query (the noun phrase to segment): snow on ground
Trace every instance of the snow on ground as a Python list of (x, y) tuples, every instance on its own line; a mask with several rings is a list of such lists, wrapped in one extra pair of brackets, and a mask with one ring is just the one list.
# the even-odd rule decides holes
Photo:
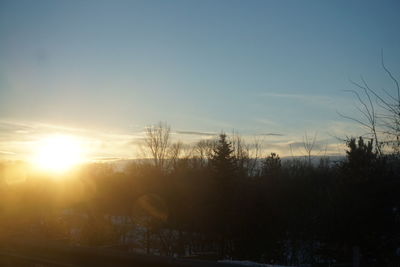
[(234, 264), (242, 266), (260, 267), (290, 267), (288, 266), (276, 265), (264, 264), (250, 261), (246, 261), (230, 260), (221, 260), (217, 262), (219, 262), (223, 263)]

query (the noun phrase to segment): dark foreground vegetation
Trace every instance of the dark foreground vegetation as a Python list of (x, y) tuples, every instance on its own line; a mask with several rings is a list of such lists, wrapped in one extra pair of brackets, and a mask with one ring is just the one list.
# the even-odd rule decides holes
[(380, 93), (372, 88), (362, 79), (362, 83), (354, 83), (356, 90), (351, 90), (359, 104), (359, 116), (342, 116), (357, 123), (367, 130), (365, 137), (348, 138), (345, 159), (333, 163), (328, 157), (321, 157), (317, 163), (312, 157), (315, 141), (306, 136), (303, 142), (307, 157), (282, 161), (276, 153), (264, 156), (259, 141), (249, 145), (239, 136), (222, 134), (212, 139), (206, 139), (190, 146), (171, 141), (170, 127), (163, 123), (147, 128), (143, 144), (144, 159), (132, 161), (122, 169), (115, 164), (100, 163), (88, 165), (61, 179), (26, 171), (22, 163), (4, 163), (0, 165), (0, 242), (3, 249), (13, 241), (42, 239), (57, 240), (74, 245), (108, 248), (153, 255), (216, 260), (231, 259), (290, 265), (311, 264), (321, 266), (342, 263), (354, 266), (400, 266), (400, 85), (384, 64), (382, 56), (382, 67), (396, 86), (394, 93)]
[[(379, 155), (372, 142), (361, 138), (349, 140), (346, 159), (339, 162), (330, 162), (328, 158), (321, 158), (317, 165), (306, 159), (295, 159), (283, 162), (276, 153), (260, 159), (250, 156), (251, 149), (239, 137), (231, 137), (221, 134), (218, 139), (198, 142), (186, 155), (181, 144), (171, 145), (168, 141), (170, 128), (160, 125), (148, 130), (146, 147), (152, 156), (149, 160), (131, 161), (122, 172), (110, 164), (95, 164), (83, 167), (71, 177), (58, 180), (48, 177), (29, 175), (22, 182), (10, 183), (3, 179), (0, 196), (0, 237), (3, 244), (12, 238), (38, 237), (88, 246), (107, 247), (149, 254), (206, 259), (243, 259), (261, 262), (287, 264), (347, 262), (351, 263), (355, 257), (365, 266), (387, 266), (398, 260), (400, 243), (400, 196), (399, 159), (397, 154)], [(2, 164), (3, 175), (9, 166)]]

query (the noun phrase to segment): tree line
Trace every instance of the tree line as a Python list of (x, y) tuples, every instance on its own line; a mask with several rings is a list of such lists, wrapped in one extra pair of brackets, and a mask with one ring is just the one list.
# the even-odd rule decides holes
[(287, 264), (342, 262), (350, 262), (355, 246), (361, 250), (364, 266), (383, 266), (397, 259), (400, 239), (400, 198), (399, 161), (396, 153), (381, 155), (376, 149), (373, 139), (352, 138), (347, 141), (346, 157), (343, 161), (331, 162), (325, 156), (315, 165), (307, 159), (294, 159), (283, 161), (274, 152), (263, 158), (255, 145), (248, 145), (240, 136), (221, 133), (217, 138), (200, 141), (192, 146), (189, 154), (182, 143), (172, 143), (170, 139), (170, 128), (165, 123), (147, 128), (144, 148), (150, 155), (147, 159), (133, 161), (122, 171), (115, 169), (112, 164), (97, 163), (83, 167), (73, 178), (61, 182), (42, 177), (31, 177), (21, 184), (1, 186), (1, 216), (4, 236), (11, 232), (36, 233), (48, 238), (63, 238), (69, 242), (93, 246), (113, 245), (150, 254), (217, 259), (233, 258)]
[[(400, 260), (400, 89), (398, 81), (385, 65), (382, 58), (382, 67), (395, 86), (394, 93), (374, 90), (362, 77), (360, 83), (353, 83), (356, 90), (350, 90), (358, 102), (359, 116), (341, 116), (357, 123), (366, 130), (365, 136), (345, 138), (346, 149), (344, 159), (336, 162), (329, 161), (329, 157), (321, 157), (317, 163), (311, 160), (316, 137), (305, 136), (304, 145), (307, 156), (283, 161), (277, 153), (262, 155), (261, 142), (248, 143), (238, 135), (222, 133), (214, 138), (202, 140), (190, 146), (181, 142), (171, 142), (171, 128), (163, 122), (146, 128), (143, 149), (144, 157), (130, 162), (123, 171), (108, 163), (97, 163), (84, 166), (68, 179), (57, 180), (41, 175), (24, 175), (23, 182), (9, 184), (5, 178), (10, 163), (0, 163), (0, 243), (15, 235), (62, 239), (75, 244), (94, 246), (111, 246), (148, 254), (215, 259), (242, 259), (293, 265), (304, 264), (329, 264), (335, 262), (349, 263), (358, 255), (358, 266), (391, 266)], [(23, 168), (22, 163), (14, 163), (14, 169)]]

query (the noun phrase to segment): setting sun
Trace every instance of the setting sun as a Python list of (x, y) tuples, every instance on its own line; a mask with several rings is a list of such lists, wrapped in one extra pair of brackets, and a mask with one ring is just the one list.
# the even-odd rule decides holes
[(58, 172), (62, 172), (70, 169), (83, 161), (83, 150), (80, 142), (76, 139), (70, 136), (52, 136), (44, 139), (40, 141), (37, 150), (36, 154), (33, 161), (36, 166), (42, 170)]

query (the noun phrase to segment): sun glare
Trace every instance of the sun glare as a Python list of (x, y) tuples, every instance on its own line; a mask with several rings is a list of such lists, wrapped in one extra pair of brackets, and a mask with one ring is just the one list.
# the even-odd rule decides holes
[(82, 147), (80, 143), (76, 138), (69, 136), (51, 136), (44, 139), (40, 141), (33, 161), (34, 161), (35, 166), (42, 170), (57, 172), (63, 172), (68, 170), (75, 166), (83, 161), (83, 151)]

